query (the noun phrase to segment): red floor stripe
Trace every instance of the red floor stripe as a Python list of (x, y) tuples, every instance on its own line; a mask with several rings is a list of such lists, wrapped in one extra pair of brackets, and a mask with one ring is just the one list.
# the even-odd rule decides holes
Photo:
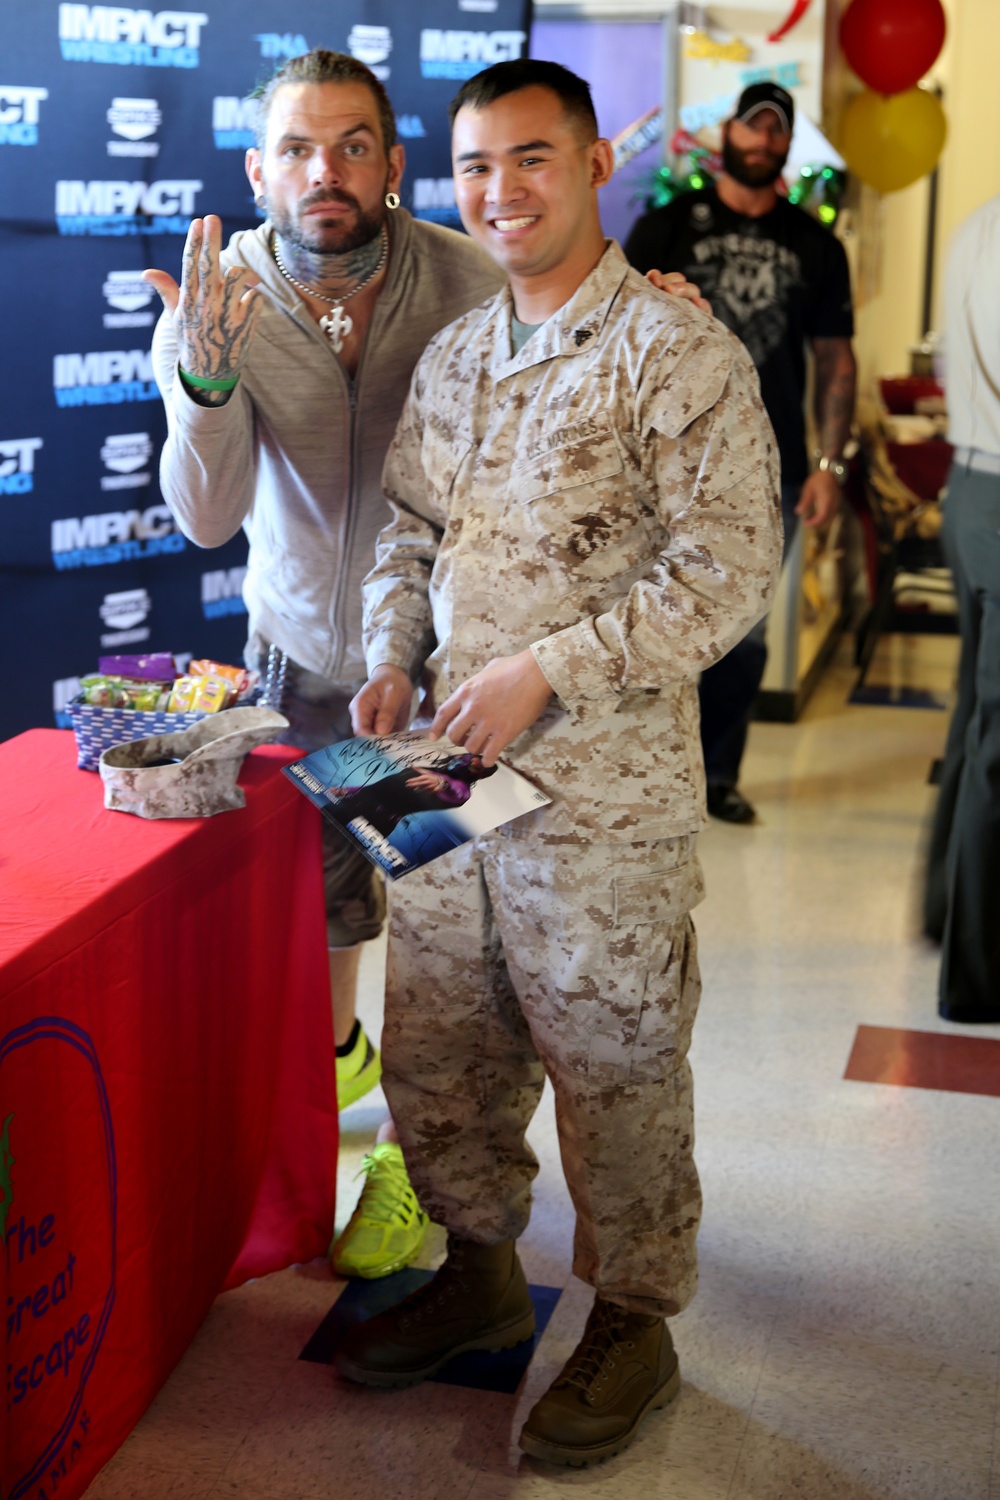
[(1000, 1097), (1000, 1040), (863, 1025), (858, 1028), (844, 1077), (848, 1080)]

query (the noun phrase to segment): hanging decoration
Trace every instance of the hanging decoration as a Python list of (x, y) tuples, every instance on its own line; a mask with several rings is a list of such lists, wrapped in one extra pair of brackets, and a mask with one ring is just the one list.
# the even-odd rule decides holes
[[(670, 142), (670, 152), (674, 158), (688, 158), (687, 171), (681, 165), (676, 169), (664, 165), (638, 178), (632, 202), (641, 203), (647, 211), (664, 206), (682, 194), (711, 186), (724, 168), (721, 155), (705, 146), (687, 131), (677, 130)], [(801, 207), (831, 229), (838, 218), (846, 176), (845, 172), (826, 163), (804, 164), (790, 184), (778, 183), (790, 202)]]
[(840, 208), (840, 201), (846, 181), (846, 173), (827, 164), (803, 165), (797, 178), (788, 185), (787, 196), (789, 202), (806, 210), (831, 229), (836, 222)]
[(683, 129), (678, 129), (670, 140), (670, 150), (673, 156), (678, 157), (689, 155), (695, 168), (705, 170), (716, 177), (723, 169), (723, 161), (720, 153), (709, 148), (694, 135)]
[(654, 106), (614, 136), (611, 141), (614, 163), (613, 171), (617, 172), (650, 146), (662, 138), (664, 131), (664, 112), (662, 106)]
[(851, 99), (844, 114), (839, 145), (851, 171), (879, 192), (893, 192), (911, 185), (934, 168), (945, 143), (947, 128), (944, 112), (937, 97), (927, 89), (913, 88), (888, 98), (866, 89)]
[(681, 106), (678, 113), (682, 124), (688, 131), (694, 131), (717, 124), (730, 116), (735, 108), (739, 94), (731, 92), (713, 96), (711, 99), (697, 103)]
[(749, 61), (752, 55), (751, 48), (739, 38), (734, 38), (728, 42), (717, 41), (704, 30), (695, 30), (684, 37), (684, 55), (688, 58), (718, 62), (723, 61), (741, 63)]
[(792, 60), (775, 64), (743, 69), (740, 74), (741, 89), (760, 82), (773, 82), (788, 90), (798, 87), (804, 82), (801, 75), (802, 61)]
[(782, 24), (773, 32), (767, 36), (767, 41), (773, 43), (778, 42), (801, 21), (809, 8), (811, 0), (796, 0), (788, 15)]
[(636, 179), (636, 189), (632, 201), (641, 204), (648, 210), (665, 206), (681, 194), (711, 186), (722, 167), (722, 155), (709, 149), (684, 129), (676, 131), (670, 142), (670, 153), (675, 158), (688, 157), (689, 163), (687, 172), (664, 165)]
[(943, 46), (946, 30), (946, 17), (940, 0), (852, 0), (841, 20), (840, 41), (843, 52), (852, 69), (869, 88), (880, 94), (892, 96), (913, 88), (932, 66)]
[(851, 170), (863, 181), (881, 192), (897, 191), (917, 181), (935, 168), (946, 138), (947, 124), (939, 99), (928, 90), (914, 87), (935, 62), (944, 42), (947, 20), (940, 0), (852, 0), (841, 20), (840, 39), (847, 62), (867, 87), (850, 101), (842, 119), (840, 147)]

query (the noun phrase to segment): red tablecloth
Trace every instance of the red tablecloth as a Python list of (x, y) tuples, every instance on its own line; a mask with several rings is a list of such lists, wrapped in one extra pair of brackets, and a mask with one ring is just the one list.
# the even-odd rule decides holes
[(5, 1399), (0, 1408), (0, 1492), (5, 1500), (54, 1494), (73, 1500), (121, 1443), (187, 1346), (220, 1288), (326, 1251), (332, 1225), (337, 1135), (335, 1084), (317, 813), (278, 772), (294, 752), (267, 746), (243, 762), (247, 808), (203, 820), (149, 821), (104, 809), (101, 780), (75, 768), (75, 744), (69, 732), (38, 729), (0, 746), (0, 1220), (6, 1255), (0, 1255), (0, 1294), (6, 1318)]

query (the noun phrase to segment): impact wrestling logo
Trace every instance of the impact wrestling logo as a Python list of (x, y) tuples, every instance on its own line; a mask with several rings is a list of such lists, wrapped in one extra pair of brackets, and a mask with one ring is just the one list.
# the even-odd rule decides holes
[(461, 81), (468, 79), (494, 63), (519, 59), (526, 39), (524, 31), (501, 31), (491, 32), (423, 29), (421, 33), (420, 53), (421, 73), (424, 78), (443, 79)]
[(74, 62), (163, 67), (194, 68), (198, 66), (201, 28), (209, 22), (207, 14), (168, 10), (158, 12), (112, 7), (62, 3), (59, 7), (59, 38), (63, 61)]
[(49, 97), (47, 88), (7, 85), (0, 85), (0, 145), (33, 146), (38, 144), (39, 136), (38, 132), (40, 104)]
[(56, 184), (55, 215), (60, 235), (110, 236), (171, 233), (186, 234), (195, 209), (195, 197), (204, 184), (197, 180), (167, 180), (152, 182), (59, 180)]
[(201, 598), (203, 615), (207, 619), (215, 619), (225, 616), (247, 614), (247, 607), (243, 597), (243, 587), (247, 570), (244, 565), (227, 569), (209, 571), (201, 574)]
[(152, 355), (150, 350), (131, 350), (57, 354), (53, 361), (54, 393), (59, 407), (118, 404), (128, 401), (150, 401), (159, 399), (159, 391), (154, 379)]
[(85, 567), (104, 566), (183, 551), (186, 545), (184, 536), (175, 529), (173, 518), (166, 505), (158, 504), (147, 508), (54, 520), (51, 526), (51, 546), (53, 563), (58, 571), (67, 571)]
[(0, 440), (0, 495), (21, 495), (31, 493), (34, 486), (34, 455), (44, 446), (41, 437)]

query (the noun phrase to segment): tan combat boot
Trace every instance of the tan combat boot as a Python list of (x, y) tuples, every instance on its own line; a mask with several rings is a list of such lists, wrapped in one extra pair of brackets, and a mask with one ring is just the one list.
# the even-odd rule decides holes
[(528, 1454), (555, 1464), (581, 1467), (610, 1458), (630, 1444), (646, 1414), (671, 1402), (680, 1386), (679, 1363), (664, 1319), (634, 1313), (597, 1297), (580, 1342), (553, 1385), (531, 1410), (520, 1436), (520, 1446)]
[(413, 1385), (436, 1373), (452, 1356), (471, 1351), (500, 1351), (532, 1336), (535, 1326), (534, 1309), (522, 1269), (512, 1240), (488, 1247), (449, 1234), (447, 1258), (431, 1282), (394, 1307), (350, 1329), (334, 1357), (337, 1370), (351, 1380), (370, 1385), (391, 1388)]

